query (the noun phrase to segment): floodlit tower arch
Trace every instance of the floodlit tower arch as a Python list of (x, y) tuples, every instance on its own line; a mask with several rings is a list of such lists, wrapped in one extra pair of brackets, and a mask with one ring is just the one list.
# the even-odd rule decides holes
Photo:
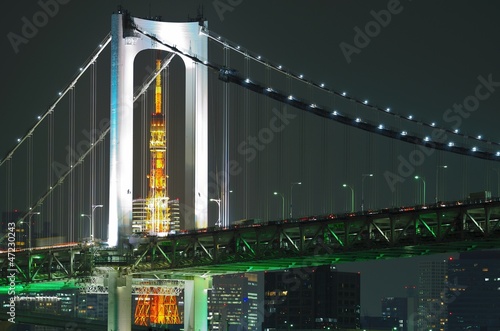
[[(135, 57), (141, 50), (152, 49), (171, 51), (165, 44), (172, 46), (184, 53), (202, 60), (208, 59), (208, 39), (200, 30), (207, 26), (207, 21), (185, 22), (165, 22), (132, 17), (126, 12), (120, 12), (112, 15), (111, 67), (111, 104), (110, 127), (110, 179), (109, 224), (108, 245), (122, 247), (123, 242), (132, 234), (133, 148), (133, 65)], [(186, 118), (185, 137), (186, 154), (185, 167), (185, 199), (182, 203), (186, 206), (184, 218), (187, 228), (207, 228), (208, 160), (208, 72), (206, 67), (185, 56), (179, 55), (184, 62), (186, 73), (186, 105), (185, 114)], [(146, 32), (162, 42), (160, 43), (138, 32), (134, 27)]]

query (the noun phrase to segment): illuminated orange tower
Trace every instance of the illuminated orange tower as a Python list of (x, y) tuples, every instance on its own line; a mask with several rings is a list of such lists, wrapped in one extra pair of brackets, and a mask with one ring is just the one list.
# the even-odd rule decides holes
[[(166, 129), (164, 115), (162, 111), (162, 96), (161, 75), (157, 75), (156, 79), (155, 94), (155, 112), (152, 114), (150, 128), (150, 164), (149, 185), (149, 194), (146, 202), (147, 218), (144, 229), (152, 235), (166, 235), (169, 231), (170, 225), (167, 189), (166, 158)], [(161, 70), (161, 59), (156, 60), (156, 70)]]
[[(162, 97), (161, 76), (159, 73), (156, 78), (155, 95), (155, 111), (152, 115), (150, 129), (150, 158), (149, 191), (146, 203), (147, 218), (145, 221), (145, 231), (152, 235), (161, 236), (168, 235), (170, 228), (170, 217), (167, 192), (166, 153), (166, 127), (164, 117), (162, 110)], [(162, 291), (161, 288), (152, 287), (147, 291), (141, 293), (138, 298), (134, 316), (134, 324), (139, 325), (147, 326), (152, 323), (159, 324), (181, 324), (177, 303), (177, 297), (171, 293)], [(156, 59), (156, 67), (157, 73), (161, 68), (161, 60)]]

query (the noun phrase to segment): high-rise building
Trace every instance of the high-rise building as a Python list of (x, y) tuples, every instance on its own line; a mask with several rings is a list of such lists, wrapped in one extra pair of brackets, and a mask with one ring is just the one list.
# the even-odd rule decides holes
[[(146, 207), (147, 199), (134, 199), (133, 202), (132, 227), (132, 233), (142, 234), (147, 232), (148, 215)], [(169, 232), (174, 231), (179, 231), (181, 228), (180, 207), (180, 203), (178, 198), (176, 199), (168, 200), (170, 218), (169, 225), (170, 223), (170, 228)]]
[(132, 211), (132, 233), (136, 234), (143, 234), (146, 230), (146, 226), (145, 226), (147, 218), (146, 203), (146, 199), (134, 199), (132, 203), (133, 204)]
[(106, 320), (108, 317), (108, 296), (104, 294), (89, 293), (87, 294), (79, 294), (77, 298), (77, 305), (76, 309), (77, 317), (88, 319)]
[(453, 260), (449, 262), (449, 271), (448, 271), (450, 286), (447, 296), (448, 306), (449, 329), (454, 331), (469, 330), (485, 331), (500, 330), (500, 251), (476, 251), (461, 253), (458, 259)]
[(383, 320), (389, 321), (393, 322), (393, 328), (398, 331), (407, 331), (408, 317), (408, 303), (409, 299), (405, 297), (386, 297), (381, 300), (381, 313)]
[(169, 200), (170, 225), (170, 229), (171, 233), (172, 231), (176, 232), (180, 230), (181, 230), (180, 208), (180, 203), (178, 198), (174, 199)]
[(264, 299), (263, 273), (243, 273), (237, 274), (214, 276), (212, 282), (212, 288), (208, 297), (208, 317), (210, 321), (209, 329), (215, 331), (235, 331), (237, 330), (260, 331), (263, 319)]
[(420, 262), (419, 267), (418, 302), (417, 330), (424, 330), (443, 331), (447, 330), (447, 309), (446, 300), (443, 299), (448, 287), (447, 267), (448, 268), (447, 260), (440, 261), (428, 261)]
[(407, 321), (407, 331), (416, 331), (416, 324), (418, 313), (418, 293), (416, 285), (407, 285), (403, 287), (406, 291), (406, 295), (408, 304), (407, 308), (408, 312)]
[(294, 329), (323, 329), (350, 328), (355, 329), (360, 327), (360, 273), (340, 272), (333, 266), (327, 266), (318, 267), (289, 269), (282, 271), (265, 273), (265, 309), (264, 330), (285, 330), (290, 331)]

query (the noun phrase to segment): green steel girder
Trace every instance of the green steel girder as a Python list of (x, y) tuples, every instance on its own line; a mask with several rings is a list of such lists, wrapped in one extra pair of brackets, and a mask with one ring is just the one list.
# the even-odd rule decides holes
[[(20, 250), (16, 251), (15, 256), (16, 282), (25, 284), (28, 283), (50, 281), (62, 279), (69, 279), (91, 273), (92, 252), (86, 248), (76, 245), (62, 248)], [(2, 268), (2, 274), (3, 276), (8, 268), (7, 260), (4, 255), (0, 253), (0, 257)], [(0, 285), (7, 283), (4, 276), (0, 281)]]
[[(440, 208), (389, 210), (336, 217), (316, 217), (300, 220), (294, 219), (221, 229), (204, 229), (160, 238), (152, 237), (149, 242), (127, 252), (80, 247), (44, 250), (20, 251), (16, 253), (16, 264), (19, 282), (33, 282), (82, 277), (90, 275), (94, 266), (115, 268), (123, 265), (133, 273), (152, 273), (161, 272), (167, 274), (185, 275), (231, 273), (243, 271), (275, 270), (299, 266), (310, 266), (332, 263), (401, 257), (484, 248), (500, 248), (500, 200), (483, 203), (467, 205), (457, 203)], [(0, 255), (0, 263), (5, 274), (7, 257), (4, 251)]]

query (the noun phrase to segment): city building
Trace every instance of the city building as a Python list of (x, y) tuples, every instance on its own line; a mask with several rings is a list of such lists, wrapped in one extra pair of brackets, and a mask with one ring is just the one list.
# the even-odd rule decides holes
[[(133, 202), (132, 227), (132, 233), (136, 234), (140, 234), (147, 233), (148, 212), (146, 207), (147, 199), (134, 199)], [(170, 231), (177, 231), (181, 230), (180, 203), (179, 199), (177, 197), (176, 199), (168, 200), (169, 212), (170, 216), (169, 217)]]
[(90, 293), (85, 294), (79, 294), (77, 298), (77, 305), (76, 307), (77, 317), (87, 319), (107, 320), (108, 316), (108, 295), (104, 294)]
[(494, 251), (474, 251), (461, 253), (458, 259), (453, 260), (449, 262), (449, 269), (448, 273), (450, 286), (447, 294), (448, 308), (449, 329), (454, 331), (469, 330), (485, 331), (500, 330), (500, 251), (496, 250)]
[(265, 310), (264, 330), (284, 330), (289, 331), (295, 329), (355, 329), (360, 327), (360, 273), (340, 272), (333, 266), (326, 265), (317, 267), (288, 269), (281, 271), (265, 273)]
[(212, 288), (208, 296), (208, 308), (209, 330), (218, 331), (260, 331), (263, 320), (264, 298), (263, 273), (244, 273), (238, 274), (213, 276)]
[(386, 321), (391, 321), (393, 329), (396, 328), (395, 330), (400, 331), (408, 331), (409, 309), (408, 310), (409, 302), (409, 298), (405, 297), (386, 297), (381, 300), (381, 311), (382, 319)]
[(418, 315), (418, 291), (416, 285), (407, 285), (403, 288), (406, 290), (407, 304), (407, 313), (408, 311), (407, 320), (407, 331), (416, 331), (416, 323)]
[(180, 203), (178, 198), (174, 199), (169, 200), (170, 225), (170, 231), (176, 232), (180, 230), (181, 230), (181, 226), (180, 207)]
[(62, 316), (75, 317), (76, 291), (72, 290), (62, 291), (63, 290), (55, 292), (48, 292), (26, 293), (16, 296), (16, 306), (19, 310), (34, 313), (58, 316)]
[(418, 298), (418, 314), (416, 324), (417, 330), (424, 330), (443, 331), (447, 330), (447, 301), (443, 300), (444, 296), (448, 289), (448, 278), (447, 274), (448, 268), (448, 260), (440, 261), (424, 261), (419, 263)]

